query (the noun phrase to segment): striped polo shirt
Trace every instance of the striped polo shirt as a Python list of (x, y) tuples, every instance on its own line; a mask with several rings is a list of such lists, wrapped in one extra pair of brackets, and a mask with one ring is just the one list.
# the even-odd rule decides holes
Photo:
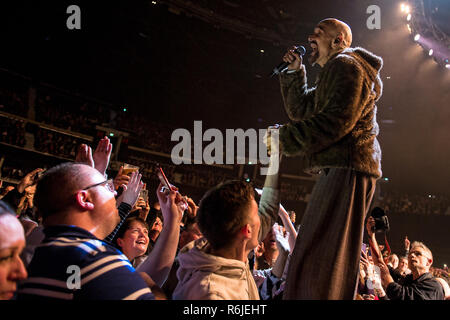
[(36, 249), (28, 268), (28, 278), (19, 284), (17, 300), (44, 299), (85, 300), (118, 300), (155, 299), (146, 283), (136, 271), (123, 253), (108, 243), (100, 240), (86, 230), (70, 225), (51, 226), (44, 229), (45, 239)]

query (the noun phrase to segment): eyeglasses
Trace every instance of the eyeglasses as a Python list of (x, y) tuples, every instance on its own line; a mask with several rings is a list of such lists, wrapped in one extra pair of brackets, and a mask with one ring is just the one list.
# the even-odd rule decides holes
[(426, 257), (426, 258), (431, 260), (431, 258), (419, 251), (415, 250), (416, 251), (411, 251), (409, 252), (409, 256), (411, 256), (413, 254), (417, 257), (423, 256)]
[(115, 193), (115, 187), (113, 181), (113, 179), (109, 179), (99, 183), (91, 185), (85, 188), (82, 189), (84, 190), (88, 190), (88, 189), (102, 185), (106, 184), (105, 185), (106, 187), (110, 192)]

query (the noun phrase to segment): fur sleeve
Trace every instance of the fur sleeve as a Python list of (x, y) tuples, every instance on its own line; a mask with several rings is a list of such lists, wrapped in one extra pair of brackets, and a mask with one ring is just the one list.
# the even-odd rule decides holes
[(339, 57), (332, 61), (320, 82), (317, 88), (317, 104), (315, 107), (315, 113), (308, 118), (297, 122), (291, 122), (280, 128), (280, 140), (283, 152), (287, 155), (295, 155), (303, 152), (308, 153), (315, 153), (325, 149), (338, 141), (352, 130), (359, 119), (367, 101), (367, 97), (370, 89), (365, 78), (365, 74), (359, 65), (355, 61), (348, 57)]
[(301, 70), (292, 74), (280, 74), (280, 82), (281, 92), (284, 104), (285, 110), (290, 120), (295, 121), (303, 120), (313, 113), (314, 103), (315, 88), (309, 89), (308, 90), (305, 67), (303, 64)]

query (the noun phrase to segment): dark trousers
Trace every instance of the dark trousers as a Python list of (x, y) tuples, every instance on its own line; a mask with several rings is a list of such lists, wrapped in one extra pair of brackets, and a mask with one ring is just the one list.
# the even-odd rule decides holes
[(376, 179), (363, 173), (348, 169), (331, 168), (321, 174), (313, 190), (303, 218), (301, 222), (301, 226), (290, 261), (283, 299), (348, 300), (354, 299), (359, 271), (360, 252), (363, 236), (365, 218), (370, 206), (376, 186)]

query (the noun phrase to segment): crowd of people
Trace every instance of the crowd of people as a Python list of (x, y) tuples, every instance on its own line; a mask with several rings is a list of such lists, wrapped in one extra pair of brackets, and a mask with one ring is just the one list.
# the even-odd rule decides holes
[(0, 89), (0, 111), (10, 113), (24, 117), (27, 117), (28, 113), (28, 106), (27, 99), (26, 90), (22, 90), (24, 91), (19, 93), (16, 87), (14, 90), (6, 88), (4, 85)]
[(24, 147), (26, 143), (25, 134), (25, 123), (20, 120), (15, 120), (0, 116), (0, 142), (1, 142), (21, 147)]
[[(34, 132), (34, 150), (74, 160), (48, 168), (14, 168), (4, 165), (1, 172), (19, 181), (17, 185), (0, 185), (0, 299), (35, 300), (47, 299), (70, 300), (202, 299), (211, 300), (281, 300), (289, 283), (290, 258), (302, 235), (302, 226), (295, 222), (295, 212), (287, 212), (280, 203), (282, 199), (307, 202), (309, 191), (305, 185), (281, 181), (279, 173), (266, 176), (262, 189), (255, 189), (253, 184), (238, 178), (234, 170), (203, 166), (179, 166), (158, 163), (152, 158), (130, 156), (127, 160), (140, 169), (127, 174), (123, 165), (117, 172), (109, 170), (113, 146), (107, 137), (102, 138), (94, 149), (81, 138), (37, 126)], [(370, 242), (362, 245), (361, 257), (355, 257), (360, 263), (356, 300), (437, 300), (450, 299), (449, 270), (433, 267), (433, 251), (422, 242), (405, 240), (405, 252), (395, 254), (377, 243), (374, 218), (368, 218), (365, 231)], [(62, 129), (96, 136), (95, 125), (104, 125), (132, 133), (131, 138), (144, 143), (139, 146), (163, 153), (170, 153), (170, 127), (151, 123), (135, 114), (115, 112), (100, 105), (81, 102), (71, 103), (57, 95), (37, 95), (34, 120)], [(448, 199), (441, 197), (420, 198), (386, 195), (384, 208), (392, 211), (418, 213), (439, 213), (448, 208)], [(1, 117), (1, 142), (22, 147), (26, 144), (25, 121)], [(23, 97), (4, 89), (0, 94), (0, 110), (27, 117), (29, 112)], [(155, 175), (160, 164), (173, 186), (159, 185), (156, 190), (147, 190), (146, 183)], [(189, 186), (201, 188), (206, 191), (199, 203), (176, 187)], [(156, 193), (158, 201), (150, 202), (148, 192)], [(82, 111), (75, 115), (69, 110), (75, 107)], [(329, 275), (333, 281), (343, 275)]]
[(61, 157), (70, 159), (74, 159), (76, 155), (77, 148), (85, 141), (82, 139), (73, 137), (73, 136), (41, 128), (36, 131), (34, 138), (34, 149), (37, 151), (54, 155)]
[(424, 243), (417, 241), (411, 243), (407, 237), (405, 237), (404, 244), (404, 252), (397, 254), (392, 252), (388, 246), (378, 244), (375, 235), (375, 219), (371, 217), (367, 220), (366, 229), (369, 239), (369, 243), (364, 245), (361, 254), (357, 300), (437, 300), (450, 299), (450, 289), (449, 285), (450, 273), (447, 266), (442, 269), (433, 267), (433, 253)]
[(434, 195), (430, 194), (426, 195), (413, 195), (390, 192), (383, 196), (381, 204), (384, 208), (386, 212), (390, 212), (406, 214), (436, 215), (450, 214), (450, 198), (445, 195)]
[[(273, 300), (281, 299), (288, 279), (289, 259), (298, 237), (301, 237), (301, 226), (297, 224), (295, 212), (289, 212), (279, 205), (283, 190), (279, 174), (266, 177), (263, 189), (256, 194), (251, 183), (236, 180), (210, 185), (198, 206), (189, 195), (180, 194), (177, 188), (165, 189), (161, 183), (156, 190), (158, 201), (151, 203), (145, 190), (143, 175), (138, 171), (125, 174), (122, 166), (113, 178), (107, 175), (112, 149), (110, 140), (106, 137), (100, 140), (95, 150), (85, 144), (76, 149), (75, 162), (66, 162), (46, 170), (36, 169), (24, 175), (15, 187), (0, 186), (0, 259), (5, 261), (0, 266), (0, 298), (25, 300), (38, 299), (229, 299)], [(443, 299), (450, 297), (448, 268), (432, 268), (433, 256), (431, 251), (424, 243), (405, 240), (405, 252), (397, 255), (379, 246), (374, 235), (374, 221), (369, 217), (366, 230), (370, 240), (361, 252), (360, 275), (356, 299), (369, 300), (377, 299), (408, 300)], [(166, 174), (174, 185), (181, 186), (184, 180), (176, 177), (176, 170), (166, 170)], [(77, 279), (67, 274), (68, 267), (81, 270), (81, 277)]]

